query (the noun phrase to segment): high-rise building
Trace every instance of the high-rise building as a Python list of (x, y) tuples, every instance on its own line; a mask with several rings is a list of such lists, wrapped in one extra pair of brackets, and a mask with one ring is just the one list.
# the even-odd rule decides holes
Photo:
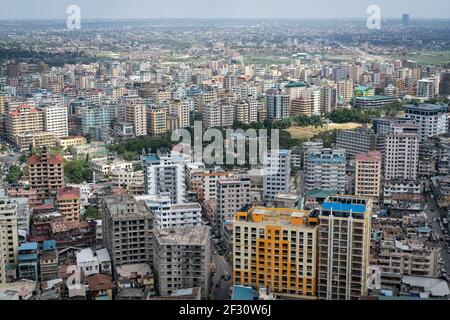
[(61, 138), (69, 136), (68, 127), (68, 112), (66, 106), (57, 104), (52, 104), (54, 105), (49, 105), (42, 108), (43, 116), (44, 130), (48, 132), (54, 133), (56, 138)]
[(150, 108), (152, 109), (148, 109), (147, 118), (148, 116), (148, 133), (154, 136), (158, 136), (163, 135), (167, 132), (167, 118), (168, 120), (167, 111), (163, 108)]
[(265, 173), (263, 179), (263, 196), (266, 201), (272, 201), (278, 193), (288, 193), (290, 185), (291, 163), (291, 150), (272, 150), (267, 152), (264, 159), (265, 165)]
[(135, 199), (144, 201), (148, 209), (153, 216), (155, 228), (174, 228), (193, 227), (202, 224), (202, 209), (199, 203), (193, 203), (173, 204), (169, 195), (145, 195), (143, 196), (136, 196)]
[(377, 137), (374, 132), (370, 129), (366, 128), (358, 128), (353, 130), (338, 130), (336, 137), (336, 147), (345, 150), (348, 157), (354, 158), (357, 154), (361, 153), (365, 153), (371, 150), (376, 149), (377, 145)]
[(17, 204), (11, 202), (10, 198), (4, 197), (0, 197), (0, 285), (9, 282), (15, 278), (17, 260), (18, 246), (18, 232), (17, 209)]
[(58, 209), (63, 216), (65, 220), (70, 221), (80, 221), (80, 208), (81, 210), (80, 201), (80, 189), (75, 187), (66, 187), (58, 190), (56, 197), (56, 204)]
[(232, 221), (235, 213), (240, 210), (246, 205), (250, 204), (251, 199), (250, 194), (251, 182), (249, 177), (245, 176), (238, 176), (236, 177), (224, 178), (217, 180), (217, 218), (220, 224), (226, 221)]
[(185, 128), (190, 126), (190, 113), (189, 106), (188, 104), (181, 101), (175, 101), (174, 103), (170, 104), (169, 109), (169, 114), (173, 116), (177, 117), (180, 129), (181, 128)]
[(405, 105), (405, 117), (412, 120), (413, 123), (419, 126), (419, 132), (422, 142), (427, 140), (428, 138), (443, 135), (448, 132), (448, 115), (447, 106), (428, 104), (423, 104), (418, 106), (414, 105)]
[(357, 300), (362, 296), (367, 295), (366, 275), (369, 262), (371, 231), (372, 207), (372, 199), (352, 196), (329, 196), (321, 206), (319, 214), (318, 287), (318, 298), (329, 300)]
[(233, 225), (233, 262), (234, 284), (252, 287), (262, 287), (267, 288), (278, 296), (286, 298), (294, 298), (313, 299), (317, 298), (317, 271), (318, 221), (317, 217), (312, 217), (309, 212), (291, 209), (255, 207), (244, 211), (236, 213)]
[(290, 98), (288, 95), (284, 95), (277, 90), (274, 89), (267, 92), (266, 100), (267, 114), (267, 118), (274, 121), (278, 121), (289, 118), (290, 114)]
[(405, 13), (406, 14), (402, 14), (402, 23), (403, 27), (408, 27), (410, 23), (410, 15)]
[(26, 105), (21, 105), (14, 110), (7, 113), (5, 120), (6, 132), (8, 140), (16, 144), (17, 144), (17, 135), (25, 133), (42, 132), (44, 128), (43, 123), (43, 119), (42, 112), (34, 107)]
[(315, 149), (311, 148), (306, 151), (305, 160), (305, 186), (306, 190), (312, 190), (314, 189), (334, 191), (338, 193), (344, 193), (347, 179), (346, 172), (346, 154), (344, 149)]
[(392, 132), (384, 137), (384, 178), (387, 180), (395, 179), (412, 180), (416, 180), (417, 178), (419, 159), (419, 145), (420, 139), (418, 126), (413, 124), (396, 124), (392, 126)]
[(417, 82), (416, 96), (420, 98), (425, 98), (429, 100), (435, 98), (435, 90), (436, 92), (435, 85), (435, 81), (432, 79), (422, 79), (418, 81)]
[(134, 132), (134, 136), (143, 136), (147, 135), (147, 106), (143, 104), (125, 104), (125, 122), (133, 124)]
[(167, 296), (179, 289), (201, 288), (201, 295), (204, 300), (209, 296), (211, 265), (210, 230), (208, 226), (196, 226), (196, 227), (172, 229), (156, 229), (154, 232), (154, 270), (157, 286), (157, 291), (159, 295)]
[(83, 134), (88, 134), (92, 128), (112, 127), (111, 126), (114, 116), (114, 110), (113, 106), (105, 105), (98, 106), (90, 105), (80, 109), (81, 126), (81, 130)]
[(354, 84), (352, 80), (339, 80), (341, 81), (337, 81), (337, 96), (338, 104), (340, 105), (344, 105), (350, 102), (353, 96), (353, 92)]
[(102, 230), (103, 242), (107, 249), (115, 266), (119, 266), (129, 264), (146, 263), (153, 264), (153, 217), (142, 201), (137, 201), (129, 196), (106, 196), (101, 199), (102, 221)]
[(440, 79), (440, 84), (439, 91), (440, 95), (447, 96), (449, 96), (450, 94), (450, 72), (445, 72), (441, 74)]
[(382, 166), (382, 156), (381, 152), (377, 151), (368, 151), (367, 153), (363, 153), (356, 155), (355, 187), (355, 195), (360, 196), (365, 196), (377, 199), (380, 197), (381, 183), (381, 178), (382, 174), (381, 170)]
[(59, 154), (55, 155), (51, 154), (47, 147), (42, 147), (40, 155), (35, 154), (30, 157), (27, 162), (28, 166), (30, 186), (30, 190), (35, 190), (40, 198), (45, 198), (51, 195), (55, 195), (57, 191), (64, 187), (64, 161), (63, 156)]
[(151, 154), (142, 158), (144, 174), (144, 193), (150, 195), (154, 195), (169, 194), (173, 204), (180, 204), (185, 202), (185, 167), (186, 159), (178, 155), (174, 154), (169, 149), (159, 149), (156, 154)]

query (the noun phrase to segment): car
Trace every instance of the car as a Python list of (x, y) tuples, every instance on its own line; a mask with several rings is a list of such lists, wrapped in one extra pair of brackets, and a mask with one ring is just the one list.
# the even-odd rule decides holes
[(230, 274), (226, 274), (224, 277), (224, 281), (228, 281), (232, 279), (230, 278), (232, 278)]
[(215, 250), (213, 252), (214, 255), (217, 255), (218, 252)]
[(222, 257), (224, 253), (221, 249), (219, 252), (220, 257), (221, 255)]

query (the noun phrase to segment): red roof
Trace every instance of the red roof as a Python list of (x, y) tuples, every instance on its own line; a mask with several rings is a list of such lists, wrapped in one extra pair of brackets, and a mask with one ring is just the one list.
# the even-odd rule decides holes
[(62, 164), (64, 161), (64, 159), (62, 155), (58, 154), (52, 157), (50, 157), (50, 159), (48, 161), (49, 164)]
[(66, 188), (61, 189), (58, 191), (57, 198), (58, 200), (71, 199), (76, 199), (80, 197), (80, 192), (79, 188), (73, 187), (68, 187)]
[(40, 156), (39, 158), (36, 154), (33, 154), (32, 156), (28, 158), (28, 164), (40, 164), (41, 162)]

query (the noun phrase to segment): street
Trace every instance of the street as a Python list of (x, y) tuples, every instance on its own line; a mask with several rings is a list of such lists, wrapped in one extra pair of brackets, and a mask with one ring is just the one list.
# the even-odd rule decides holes
[[(432, 221), (436, 218), (440, 217), (440, 212), (438, 208), (433, 200), (429, 199), (427, 202), (425, 209), (425, 212), (430, 222), (429, 227), (431, 227), (433, 231), (433, 233), (440, 237), (444, 237), (444, 235), (439, 225), (439, 221)], [(445, 241), (441, 242), (442, 246), (440, 253), (441, 258), (444, 260), (445, 266), (447, 270), (450, 270), (450, 255), (447, 251), (447, 247)]]
[[(232, 269), (230, 265), (226, 260), (224, 256), (221, 256), (217, 254), (213, 256), (213, 263), (217, 266), (217, 271), (213, 279), (213, 286), (212, 293), (213, 291), (214, 300), (228, 300), (229, 296), (228, 292), (233, 283), (232, 279), (226, 281), (221, 277), (225, 274), (232, 275)], [(216, 284), (219, 284), (219, 287), (216, 287)]]

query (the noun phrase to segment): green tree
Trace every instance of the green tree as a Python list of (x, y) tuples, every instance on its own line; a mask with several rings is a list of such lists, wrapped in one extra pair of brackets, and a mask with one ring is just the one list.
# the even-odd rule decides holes
[(84, 213), (84, 217), (86, 220), (90, 219), (95, 220), (99, 220), (103, 217), (102, 216), (100, 212), (97, 208), (92, 207), (88, 207), (85, 211)]
[(17, 183), (20, 179), (20, 178), (24, 176), (24, 174), (20, 167), (16, 165), (14, 165), (10, 167), (5, 179), (9, 184)]

